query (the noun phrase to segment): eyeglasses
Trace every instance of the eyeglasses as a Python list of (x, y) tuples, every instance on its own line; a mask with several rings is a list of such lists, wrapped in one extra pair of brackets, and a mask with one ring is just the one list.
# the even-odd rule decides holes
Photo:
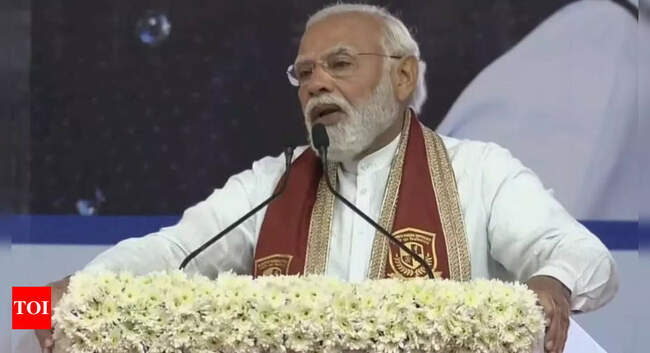
[(401, 59), (402, 56), (373, 53), (358, 53), (354, 54), (337, 52), (328, 55), (323, 59), (315, 61), (312, 60), (299, 62), (288, 67), (287, 74), (289, 81), (294, 87), (299, 87), (311, 78), (316, 65), (320, 65), (324, 71), (334, 78), (343, 78), (351, 76), (356, 72), (359, 66), (357, 56), (372, 56), (389, 58), (394, 59)]

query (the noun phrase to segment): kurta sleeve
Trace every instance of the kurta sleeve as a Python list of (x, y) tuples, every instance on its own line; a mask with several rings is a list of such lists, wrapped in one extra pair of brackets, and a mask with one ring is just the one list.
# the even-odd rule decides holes
[(543, 275), (551, 276), (562, 282), (571, 292), (571, 303), (573, 311), (590, 311), (602, 306), (612, 299), (618, 288), (618, 281), (615, 269), (615, 263), (609, 251), (599, 239), (572, 217), (544, 187), (536, 175), (506, 150), (494, 144), (488, 144), (484, 152), (481, 169), (484, 208), (488, 216), (487, 228), (491, 256), (500, 263), (520, 281), (525, 281), (534, 276)]
[[(130, 238), (122, 241), (100, 254), (85, 267), (84, 271), (99, 271), (103, 270), (116, 271), (126, 270), (136, 274), (142, 274), (154, 271), (176, 269), (187, 255), (254, 207), (270, 195), (284, 170), (284, 157), (267, 157), (253, 164), (252, 168), (231, 177), (222, 188), (216, 190), (206, 199), (187, 209), (178, 223), (142, 237)], [(220, 272), (227, 271), (248, 275), (251, 271), (258, 231), (265, 209), (263, 209), (208, 248), (189, 263), (185, 270), (189, 272), (198, 272), (211, 277), (216, 277)]]

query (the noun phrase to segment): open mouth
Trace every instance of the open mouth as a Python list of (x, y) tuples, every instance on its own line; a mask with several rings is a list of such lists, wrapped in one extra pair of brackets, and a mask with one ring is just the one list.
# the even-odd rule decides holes
[(326, 125), (334, 123), (338, 120), (339, 113), (343, 113), (343, 111), (338, 105), (334, 104), (319, 104), (312, 109), (310, 116), (312, 123), (322, 123)]

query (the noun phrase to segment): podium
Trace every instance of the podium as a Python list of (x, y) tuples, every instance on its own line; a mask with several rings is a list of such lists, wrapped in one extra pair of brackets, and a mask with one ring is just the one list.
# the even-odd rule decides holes
[[(286, 276), (253, 278), (223, 273), (216, 281), (200, 276), (189, 276), (179, 271), (136, 276), (127, 273), (77, 274), (71, 278), (69, 290), (54, 310), (55, 352), (72, 353), (85, 351), (102, 352), (215, 352), (219, 351), (238, 352), (396, 352), (400, 351), (460, 353), (475, 352), (543, 352), (544, 317), (534, 294), (523, 285), (492, 280), (478, 280), (467, 282), (419, 279), (401, 280), (397, 279), (377, 280), (353, 284), (322, 276)], [(572, 320), (566, 352), (599, 352), (597, 344)], [(574, 350), (570, 347), (592, 347), (591, 350)]]

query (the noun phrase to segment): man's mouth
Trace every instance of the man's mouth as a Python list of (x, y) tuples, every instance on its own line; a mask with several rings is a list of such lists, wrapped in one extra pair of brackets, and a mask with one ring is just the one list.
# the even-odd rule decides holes
[(313, 124), (320, 123), (326, 125), (331, 125), (336, 123), (342, 119), (344, 112), (338, 105), (334, 104), (319, 104), (312, 109), (310, 115), (311, 120)]

